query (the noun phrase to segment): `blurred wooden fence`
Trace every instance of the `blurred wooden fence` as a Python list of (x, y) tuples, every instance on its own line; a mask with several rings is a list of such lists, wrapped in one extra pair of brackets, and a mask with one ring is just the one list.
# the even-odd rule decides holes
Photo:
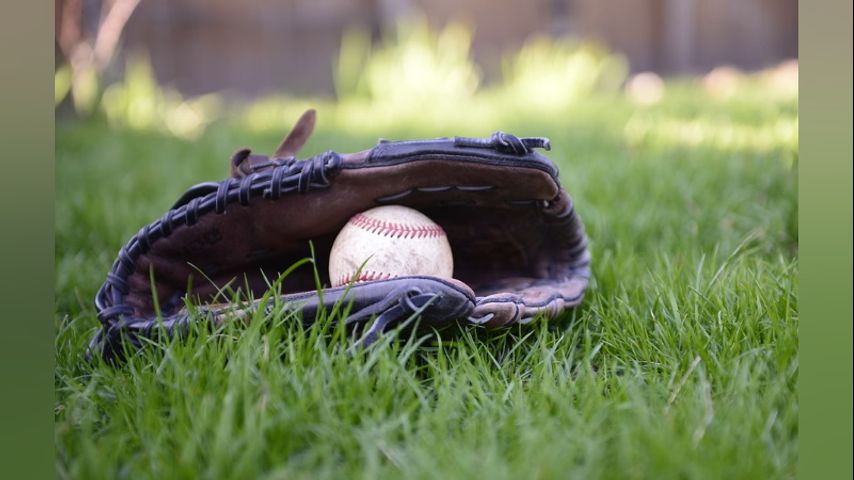
[(652, 70), (667, 74), (701, 72), (723, 63), (749, 69), (759, 68), (787, 58), (797, 57), (797, 0), (530, 0), (519, 2), (488, 0), (351, 0), (143, 0), (129, 22), (124, 37), (125, 52), (141, 49), (148, 51), (159, 79), (191, 94), (228, 89), (237, 94), (249, 95), (285, 90), (297, 93), (331, 93), (333, 88), (332, 67), (343, 31), (351, 26), (364, 26), (377, 36), (383, 27), (414, 13), (423, 13), (433, 25), (441, 26), (450, 20), (460, 20), (474, 28), (473, 55), (489, 81), (499, 75), (501, 54), (519, 47), (531, 34), (542, 33), (595, 39), (626, 55), (634, 71)]

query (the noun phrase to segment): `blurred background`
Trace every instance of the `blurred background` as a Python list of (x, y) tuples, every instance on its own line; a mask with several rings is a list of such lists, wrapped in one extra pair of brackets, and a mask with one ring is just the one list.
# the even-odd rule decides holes
[(420, 17), (439, 30), (450, 22), (460, 22), (471, 31), (471, 59), (482, 69), (485, 82), (500, 80), (502, 55), (518, 49), (533, 35), (592, 39), (625, 57), (632, 71), (650, 70), (666, 74), (703, 72), (723, 63), (746, 69), (758, 69), (797, 55), (797, 0), (534, 0), (523, 2), (480, 0), (467, 1), (365, 0), (346, 2), (334, 0), (144, 0), (57, 0), (57, 16), (60, 27), (58, 61), (71, 56), (68, 44), (97, 25), (112, 8), (126, 11), (122, 16), (128, 16), (123, 43), (126, 52), (148, 51), (158, 81), (174, 84), (181, 92), (195, 94), (224, 90), (237, 94), (254, 95), (282, 90), (305, 94), (334, 94), (333, 65), (347, 31), (358, 27), (369, 33), (372, 42), (381, 42), (384, 30)]
[(797, 0), (533, 0), (525, 2), (493, 1), (360, 0), (349, 2), (330, 0), (56, 0), (56, 99), (59, 116), (101, 114), (113, 123), (144, 124), (147, 120), (126, 118), (134, 90), (155, 96), (154, 87), (166, 94), (151, 110), (170, 105), (183, 113), (172, 112), (174, 131), (198, 132), (191, 124), (211, 121), (222, 102), (243, 104), (274, 95), (339, 100), (392, 101), (401, 107), (442, 100), (462, 101), (486, 90), (546, 98), (542, 103), (563, 105), (582, 95), (623, 88), (642, 102), (652, 103), (661, 97), (661, 77), (712, 74), (705, 84), (726, 94), (742, 71), (757, 71), (783, 65), (792, 82), (797, 76), (797, 31)]
[(142, 3), (127, 29), (126, 45), (129, 50), (149, 50), (158, 80), (174, 83), (181, 91), (196, 94), (227, 89), (250, 95), (283, 89), (304, 94), (334, 94), (334, 81), (331, 69), (347, 31), (357, 27), (369, 32), (372, 43), (381, 42), (385, 31), (398, 24), (423, 18), (433, 29), (441, 29), (452, 22), (461, 23), (471, 36), (470, 57), (482, 72), (482, 80), (487, 84), (501, 80), (502, 56), (519, 49), (533, 36), (590, 39), (623, 56), (633, 72), (649, 70), (664, 74), (698, 73), (725, 63), (745, 69), (759, 69), (797, 55), (797, 0), (535, 0), (520, 2), (485, 0), (464, 1), (366, 0), (344, 2), (334, 0), (248, 1), (210, 0), (185, 1), (151, 0)]

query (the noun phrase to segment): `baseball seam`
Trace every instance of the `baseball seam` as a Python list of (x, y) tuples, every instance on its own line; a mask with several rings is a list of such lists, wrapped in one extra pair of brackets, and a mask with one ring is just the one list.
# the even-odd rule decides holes
[(351, 218), (350, 223), (368, 232), (382, 236), (396, 238), (432, 238), (444, 236), (445, 234), (444, 230), (438, 225), (418, 225), (390, 222), (369, 217), (360, 213), (355, 215)]
[(357, 277), (355, 271), (339, 276), (334, 286), (335, 287), (343, 286), (351, 281), (355, 283), (365, 282), (379, 280), (386, 280), (392, 278), (392, 274), (385, 272), (380, 272), (369, 270), (362, 270)]

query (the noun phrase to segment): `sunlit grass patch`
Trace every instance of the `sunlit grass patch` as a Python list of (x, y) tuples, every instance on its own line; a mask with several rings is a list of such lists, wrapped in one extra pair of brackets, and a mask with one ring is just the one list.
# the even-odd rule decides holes
[[(647, 143), (663, 147), (706, 148), (718, 148), (731, 151), (748, 150), (766, 152), (783, 148), (793, 152), (797, 150), (798, 140), (798, 122), (796, 117), (786, 116), (764, 125), (734, 122), (729, 119), (716, 119), (702, 118), (686, 119), (661, 117), (639, 114), (630, 118), (625, 127), (626, 140), (632, 144)], [(792, 162), (792, 156), (783, 159), (789, 166)]]

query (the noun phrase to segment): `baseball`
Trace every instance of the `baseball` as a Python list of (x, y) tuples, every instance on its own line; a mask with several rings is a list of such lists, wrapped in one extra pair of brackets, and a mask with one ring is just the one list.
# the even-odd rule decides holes
[(402, 276), (424, 275), (451, 278), (453, 273), (453, 257), (447, 237), (443, 229), (429, 218), (416, 210), (401, 206), (391, 205), (378, 207), (354, 215), (339, 233), (332, 246), (329, 262), (329, 276), (333, 287), (345, 285), (350, 282), (360, 282), (387, 279)]

